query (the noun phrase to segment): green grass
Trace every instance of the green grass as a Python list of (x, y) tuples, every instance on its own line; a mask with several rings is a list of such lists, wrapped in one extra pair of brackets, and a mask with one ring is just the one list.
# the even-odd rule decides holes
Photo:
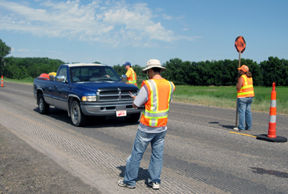
[[(227, 86), (223, 87), (209, 86), (210, 87), (202, 86), (186, 86), (176, 85), (176, 89), (173, 95), (173, 101), (178, 102), (203, 105), (209, 106), (213, 106), (227, 108), (236, 108), (236, 97), (237, 95), (236, 86)], [(254, 86), (255, 96), (251, 107), (252, 111), (256, 111), (265, 112), (269, 113), (270, 109), (271, 93), (273, 87), (266, 87)], [(284, 114), (288, 115), (288, 102), (287, 98), (288, 92), (288, 87), (276, 86), (277, 100), (277, 114)], [(4, 78), (4, 84), (5, 86), (5, 81), (29, 84), (33, 84), (33, 78), (30, 78), (22, 80), (16, 80), (12, 79)], [(138, 84), (139, 89), (142, 84)]]
[[(176, 86), (175, 92), (173, 96), (173, 102), (179, 102), (212, 106), (228, 108), (236, 108), (236, 97), (237, 95), (236, 86), (222, 87), (218, 87), (214, 86), (210, 87), (200, 86)], [(265, 112), (269, 113), (270, 109), (271, 95), (272, 87), (261, 87), (257, 86), (254, 87), (255, 95), (251, 109), (254, 111), (258, 111)], [(279, 86), (278, 88), (276, 85), (277, 101), (277, 113), (282, 114), (288, 114), (288, 101), (286, 100), (288, 92), (288, 87)]]
[(12, 79), (4, 77), (3, 80), (5, 86), (5, 82), (9, 82), (20, 83), (29, 84), (33, 84), (34, 78), (31, 77), (23, 79), (23, 80)]

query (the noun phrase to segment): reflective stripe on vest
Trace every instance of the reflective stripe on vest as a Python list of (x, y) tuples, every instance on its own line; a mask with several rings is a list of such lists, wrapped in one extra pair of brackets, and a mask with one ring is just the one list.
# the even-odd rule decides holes
[(133, 76), (128, 77), (127, 82), (130, 84), (136, 84), (137, 83), (136, 78), (136, 74), (134, 70), (130, 67), (129, 70), (131, 71), (131, 75)]
[[(157, 84), (156, 82), (160, 81), (158, 80), (154, 81), (156, 80), (151, 79), (151, 80), (144, 81), (147, 87), (148, 91), (148, 100), (145, 104), (145, 111), (142, 112), (142, 115), (140, 121), (143, 124), (151, 127), (155, 127), (166, 126), (168, 119), (169, 103), (170, 101), (175, 87), (173, 83), (166, 80), (165, 80), (164, 84), (162, 83)], [(162, 87), (166, 87), (168, 86), (169, 87), (168, 96), (164, 96), (167, 94), (159, 94), (159, 90), (158, 88)], [(159, 110), (160, 104), (158, 103), (163, 103), (160, 105), (164, 105), (165, 109), (163, 110)], [(168, 81), (169, 85), (166, 84)]]
[(254, 91), (253, 82), (252, 78), (248, 78), (245, 74), (241, 76), (244, 80), (243, 85), (240, 89), (241, 90), (237, 91), (237, 98), (242, 97), (254, 97)]

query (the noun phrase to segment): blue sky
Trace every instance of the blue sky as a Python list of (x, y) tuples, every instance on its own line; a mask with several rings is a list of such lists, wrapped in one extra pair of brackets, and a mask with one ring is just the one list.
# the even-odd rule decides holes
[(250, 59), (259, 62), (267, 60), (269, 56), (288, 59), (288, 10), (288, 0), (244, 0), (240, 1), (226, 0), (179, 0), (175, 1), (159, 0), (125, 0), (121, 1), (105, 0), (72, 0), (68, 1), (54, 0), (0, 0), (0, 39), (13, 49), (9, 56), (20, 57), (45, 57), (62, 60), (66, 63), (77, 62), (93, 62), (97, 61), (111, 66), (124, 63), (128, 60), (132, 65), (137, 64), (143, 67), (149, 59), (159, 59), (163, 64), (173, 58), (178, 58), (184, 61), (192, 61), (196, 62), (210, 60), (238, 59), (239, 55), (234, 46), (235, 39), (239, 35), (244, 37), (247, 45), (245, 51), (240, 57)]

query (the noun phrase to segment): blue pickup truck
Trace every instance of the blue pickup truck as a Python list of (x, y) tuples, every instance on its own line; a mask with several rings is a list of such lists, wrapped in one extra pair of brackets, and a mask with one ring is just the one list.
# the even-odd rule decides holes
[(87, 116), (95, 116), (124, 117), (128, 121), (135, 122), (139, 119), (141, 110), (132, 107), (133, 98), (129, 94), (130, 92), (136, 96), (140, 90), (135, 85), (124, 83), (112, 67), (100, 64), (86, 64), (80, 63), (78, 64), (64, 64), (59, 67), (56, 76), (51, 76), (47, 78), (39, 77), (34, 80), (33, 90), (35, 98), (41, 114), (48, 114), (50, 105), (60, 109), (66, 110), (71, 118), (72, 124), (76, 126), (84, 126)]

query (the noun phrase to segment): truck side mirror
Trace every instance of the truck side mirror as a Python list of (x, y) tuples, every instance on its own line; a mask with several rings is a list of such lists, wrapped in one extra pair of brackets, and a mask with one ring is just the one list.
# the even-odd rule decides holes
[(122, 76), (121, 74), (121, 81), (127, 81), (127, 77), (124, 73)]
[(63, 76), (57, 76), (56, 79), (57, 82), (66, 82), (66, 77), (62, 75)]

